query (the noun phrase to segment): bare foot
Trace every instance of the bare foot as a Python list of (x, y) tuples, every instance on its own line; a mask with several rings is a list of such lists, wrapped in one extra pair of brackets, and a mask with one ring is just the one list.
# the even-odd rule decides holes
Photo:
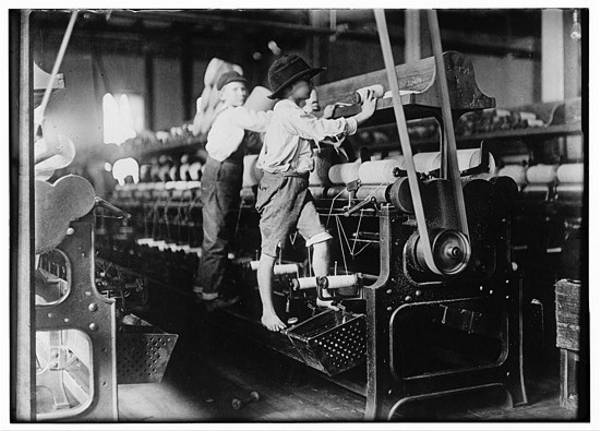
[(286, 326), (278, 317), (274, 312), (270, 313), (264, 312), (261, 318), (261, 322), (268, 330), (276, 332), (286, 328)]

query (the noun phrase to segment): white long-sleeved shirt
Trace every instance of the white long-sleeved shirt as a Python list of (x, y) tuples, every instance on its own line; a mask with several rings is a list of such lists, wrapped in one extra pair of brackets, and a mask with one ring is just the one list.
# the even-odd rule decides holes
[(324, 142), (339, 146), (346, 136), (356, 133), (357, 125), (356, 119), (319, 119), (312, 114), (306, 112), (290, 100), (285, 99), (278, 102), (273, 109), (273, 115), (266, 131), (263, 147), (260, 154), (257, 166), (265, 171), (273, 173), (279, 173), (291, 170), (300, 173), (311, 171), (313, 166), (311, 141)]
[(226, 159), (238, 149), (244, 137), (245, 130), (257, 132), (264, 132), (273, 114), (273, 111), (261, 112), (253, 111), (243, 107), (236, 107), (224, 106), (217, 115), (209, 131), (205, 148), (210, 157), (219, 161), (223, 161)]

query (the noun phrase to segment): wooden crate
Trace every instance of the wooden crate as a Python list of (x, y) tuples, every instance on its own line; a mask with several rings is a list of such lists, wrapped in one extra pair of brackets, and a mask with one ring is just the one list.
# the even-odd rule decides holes
[(564, 279), (555, 283), (555, 309), (557, 332), (556, 343), (557, 347), (577, 352), (580, 348), (581, 284)]
[(557, 331), (556, 344), (560, 349), (560, 406), (577, 411), (579, 394), (578, 382), (580, 378), (579, 374), (582, 369), (579, 362), (581, 313), (581, 284), (564, 279), (555, 283), (555, 308)]
[(578, 375), (582, 368), (579, 366), (579, 353), (566, 349), (560, 349), (560, 406), (566, 408), (577, 411), (579, 398)]

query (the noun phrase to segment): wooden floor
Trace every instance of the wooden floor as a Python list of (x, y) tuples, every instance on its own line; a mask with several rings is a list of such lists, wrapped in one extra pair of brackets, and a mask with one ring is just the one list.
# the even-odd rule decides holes
[[(162, 383), (126, 385), (118, 385), (120, 421), (198, 422), (207, 421), (225, 422), (248, 421), (362, 421), (365, 399), (326, 380), (319, 373), (264, 347), (228, 336), (226, 332), (207, 334), (210, 329), (199, 327), (181, 336)], [(573, 412), (560, 408), (558, 398), (559, 389), (558, 376), (551, 373), (527, 382), (529, 405), (513, 408), (507, 407), (503, 391), (470, 394), (437, 401), (422, 402), (412, 407), (405, 420), (450, 421), (463, 420), (468, 421), (497, 420), (524, 421), (536, 420), (551, 421), (572, 420), (576, 417)], [(232, 408), (231, 401), (234, 397), (245, 398), (250, 391), (258, 391), (262, 399), (237, 411)]]

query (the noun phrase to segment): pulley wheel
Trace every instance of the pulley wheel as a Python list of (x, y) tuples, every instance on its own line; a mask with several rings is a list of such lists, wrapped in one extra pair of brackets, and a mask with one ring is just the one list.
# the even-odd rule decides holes
[[(443, 275), (456, 275), (463, 271), (466, 267), (469, 261), (471, 253), (471, 248), (468, 240), (464, 234), (455, 230), (440, 230), (436, 232), (433, 232), (432, 251), (434, 261), (437, 268)], [(424, 270), (433, 270), (427, 266), (423, 245), (417, 234), (411, 241), (415, 260), (419, 267)]]

